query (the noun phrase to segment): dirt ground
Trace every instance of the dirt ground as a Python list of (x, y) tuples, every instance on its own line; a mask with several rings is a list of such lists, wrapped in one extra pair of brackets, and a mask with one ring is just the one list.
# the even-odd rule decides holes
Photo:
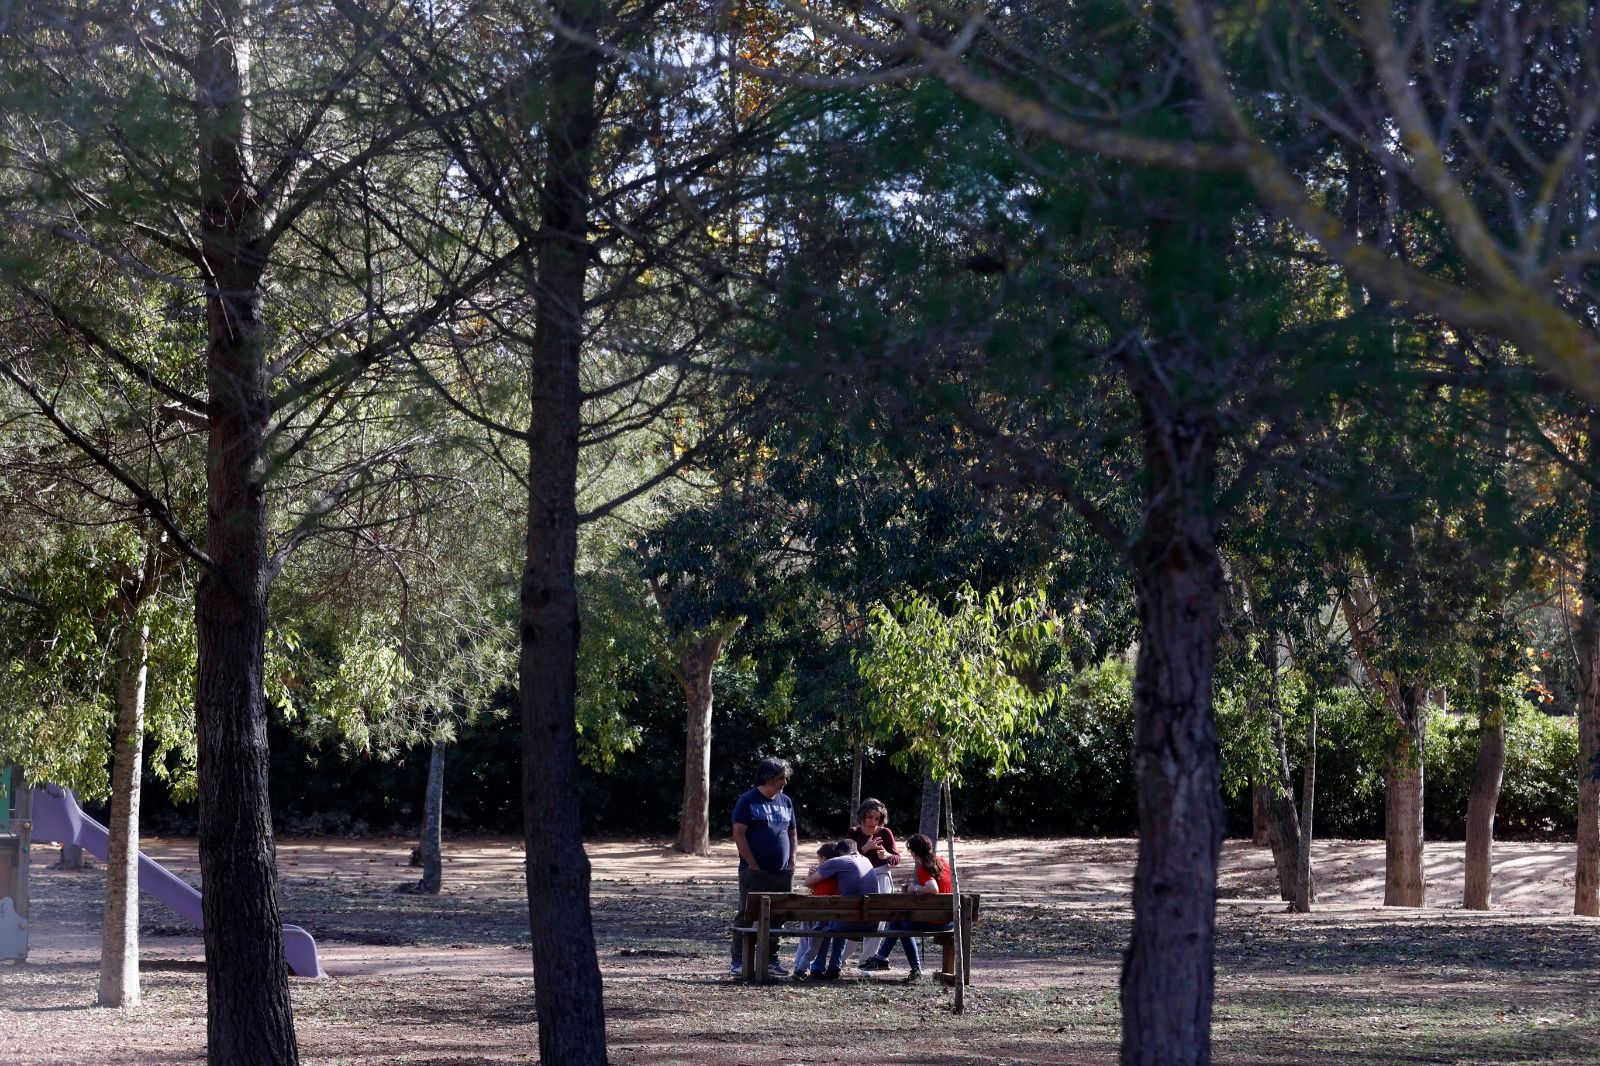
[[(1117, 1059), (1119, 954), (1127, 936), (1134, 841), (1012, 840), (961, 842), (964, 886), (985, 894), (966, 1014), (950, 1015), (950, 991), (931, 984), (901, 985), (897, 969), (822, 985), (752, 987), (729, 980), (726, 932), (734, 898), (734, 852), (724, 843), (709, 859), (681, 856), (657, 841), (593, 843), (595, 923), (606, 986), (609, 1042), (614, 1063), (779, 1066), (795, 1063), (1112, 1063)], [(1269, 853), (1232, 840), (1225, 845), (1218, 920), (1214, 1060), (1221, 1064), (1600, 1063), (1600, 920), (1571, 918), (1572, 845), (1498, 844), (1494, 913), (1460, 912), (1461, 846), (1429, 845), (1429, 909), (1382, 909), (1382, 843), (1330, 841), (1316, 847), (1320, 900), (1313, 916), (1290, 916), (1275, 899)], [(290, 839), (279, 842), (284, 916), (317, 936), (328, 978), (292, 982), (303, 1059), (311, 1063), (470, 1066), (537, 1061), (520, 851), (509, 839), (463, 839), (446, 842), (446, 891), (436, 899), (395, 893), (416, 874), (404, 866), (409, 840)], [(144, 899), (143, 1007), (116, 1012), (94, 1008), (102, 871), (53, 871), (54, 849), (38, 848), (33, 859), (33, 953), (25, 964), (0, 963), (0, 1065), (198, 1063), (204, 1058), (204, 978), (201, 941), (174, 914)], [(147, 840), (146, 851), (193, 881), (199, 880), (193, 840)]]

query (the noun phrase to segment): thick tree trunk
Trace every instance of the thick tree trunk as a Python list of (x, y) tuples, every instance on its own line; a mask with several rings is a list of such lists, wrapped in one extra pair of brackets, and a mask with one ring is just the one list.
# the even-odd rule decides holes
[(432, 744), (425, 793), (424, 817), (418, 847), (418, 863), (422, 870), (421, 877), (412, 890), (419, 894), (438, 894), (442, 887), (442, 800), (444, 783), (445, 743), (436, 739)]
[(1141, 622), (1134, 695), (1136, 737), (1134, 761), (1140, 816), (1140, 840), (1133, 896), (1134, 920), (1121, 978), (1123, 1022), (1121, 1061), (1127, 1066), (1202, 1066), (1209, 1063), (1217, 868), (1224, 828), (1212, 686), (1223, 577), (1209, 505), (1215, 443), (1206, 424), (1151, 409), (1144, 395), (1145, 413), (1146, 510), (1143, 535), (1136, 547), (1135, 583)]
[(55, 868), (62, 870), (83, 870), (85, 864), (83, 848), (77, 845), (65, 844), (60, 847), (60, 854)]
[[(1580, 700), (1579, 727), (1578, 809), (1574, 914), (1600, 918), (1600, 780), (1596, 777), (1600, 767), (1600, 692), (1590, 690)], [(1591, 672), (1600, 668), (1600, 635), (1596, 634), (1588, 651)], [(1600, 599), (1587, 603), (1586, 612), (1600, 611)]]
[(588, 44), (598, 29), (603, 5), (590, 0), (554, 3), (552, 15), (574, 31), (549, 38), (543, 127), (547, 157), (536, 271), (534, 336), (531, 347), (527, 550), (521, 590), (520, 696), (522, 715), (523, 801), (531, 949), (541, 1062), (563, 1066), (601, 1066), (606, 1060), (603, 990), (596, 952), (589, 896), (590, 868), (581, 836), (575, 694), (579, 623), (576, 584), (577, 519), (576, 486), (582, 394), (578, 367), (583, 344), (584, 289), (591, 250), (588, 237), (593, 142), (597, 124), (596, 94), (599, 54)]
[(687, 705), (687, 723), (683, 787), (679, 829), (674, 845), (677, 850), (698, 855), (710, 855), (709, 823), (711, 747), (714, 701), (713, 671), (729, 633), (719, 632), (686, 645), (680, 652), (678, 670)]
[[(1600, 693), (1600, 488), (1589, 488), (1584, 541), (1584, 570), (1581, 580), (1581, 611), (1575, 642), (1579, 681), (1578, 714), (1579, 752), (1575, 889), (1574, 914), (1600, 918), (1600, 776)], [(1591, 412), (1588, 423), (1588, 455), (1590, 470), (1600, 470), (1600, 411)]]
[(939, 783), (930, 771), (925, 771), (921, 799), (918, 831), (932, 840), (938, 840), (941, 812), (941, 791)]
[(1492, 854), (1495, 815), (1502, 784), (1506, 755), (1503, 713), (1500, 706), (1486, 706), (1481, 714), (1479, 738), (1466, 818), (1464, 909), (1487, 910), (1491, 906)]
[(206, 295), (208, 420), (206, 551), (211, 563), (196, 592), (199, 838), (208, 998), (208, 1061), (229, 1066), (294, 1066), (299, 1058), (282, 944), (267, 777), (268, 751), (264, 672), (269, 564), (265, 494), (265, 436), (271, 414), (263, 322), (264, 268), (260, 213), (249, 156), (248, 102), (249, 44), (244, 5), (236, 0), (210, 0), (199, 8), (200, 51), (195, 63), (200, 150), (201, 249), (209, 271)]
[(1250, 786), (1251, 798), (1252, 829), (1251, 840), (1254, 846), (1267, 846), (1271, 843), (1270, 828), (1270, 790), (1266, 785), (1252, 779)]
[(1385, 833), (1386, 851), (1385, 906), (1422, 907), (1425, 901), (1423, 812), (1424, 788), (1424, 730), (1425, 712), (1424, 693), (1419, 685), (1401, 684), (1394, 687), (1395, 741), (1384, 767), (1385, 791)]
[(118, 643), (115, 740), (113, 746), (112, 783), (101, 963), (98, 993), (98, 1004), (107, 1007), (131, 1007), (140, 1005), (138, 874), (139, 815), (149, 630), (135, 603), (127, 615)]
[(1299, 913), (1309, 913), (1315, 897), (1311, 853), (1313, 834), (1316, 786), (1317, 730), (1317, 704), (1314, 699), (1307, 701), (1308, 716), (1305, 759), (1303, 770), (1300, 819), (1300, 831), (1296, 867), (1296, 886), (1292, 909)]

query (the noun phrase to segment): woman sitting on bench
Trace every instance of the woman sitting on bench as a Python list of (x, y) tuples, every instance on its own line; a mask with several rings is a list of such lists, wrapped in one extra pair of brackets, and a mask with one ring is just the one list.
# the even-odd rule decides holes
[[(918, 833), (909, 838), (906, 845), (916, 858), (915, 870), (916, 881), (915, 888), (907, 882), (907, 891), (949, 894), (953, 889), (948, 865), (937, 856), (933, 842), (928, 836)], [(897, 939), (902, 943), (910, 968), (906, 978), (908, 982), (920, 979), (922, 972), (918, 940), (911, 936), (895, 937), (891, 935), (884, 938), (874, 955), (863, 960), (860, 967), (863, 971), (888, 969), (888, 957)], [(946, 929), (949, 923), (932, 923), (908, 921), (896, 921), (888, 924), (887, 932), (923, 932)]]

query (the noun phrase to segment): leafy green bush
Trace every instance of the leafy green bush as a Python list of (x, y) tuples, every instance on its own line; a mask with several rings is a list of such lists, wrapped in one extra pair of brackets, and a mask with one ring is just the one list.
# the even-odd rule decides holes
[(1037, 733), (1025, 739), (1023, 757), (1007, 772), (995, 778), (973, 768), (955, 798), (959, 818), (973, 831), (1025, 835), (1133, 835), (1137, 828), (1137, 801), (1133, 769), (1132, 667), (1123, 660), (1110, 660), (1076, 675)]
[[(1323, 837), (1381, 838), (1384, 826), (1384, 790), (1382, 766), (1385, 756), (1381, 712), (1363, 692), (1353, 687), (1341, 687), (1325, 695), (1318, 708), (1317, 783), (1315, 802), (1316, 834)], [(1298, 787), (1304, 740), (1293, 750), (1295, 782)]]
[[(1508, 709), (1505, 722), (1506, 762), (1495, 827), (1497, 837), (1569, 835), (1575, 831), (1578, 741), (1575, 717), (1547, 715), (1520, 699)], [(1474, 770), (1478, 740), (1477, 720), (1471, 717), (1437, 714), (1428, 722), (1425, 793), (1426, 830), (1430, 836), (1458, 839), (1465, 833), (1465, 816)]]

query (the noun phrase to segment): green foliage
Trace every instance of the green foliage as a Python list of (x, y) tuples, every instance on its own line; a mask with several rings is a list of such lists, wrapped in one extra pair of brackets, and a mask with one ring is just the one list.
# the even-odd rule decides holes
[(599, 771), (613, 771), (619, 757), (637, 748), (642, 728), (629, 714), (637, 695), (628, 685), (630, 678), (653, 667), (662, 650), (660, 635), (650, 621), (652, 610), (644, 601), (644, 583), (617, 559), (612, 566), (583, 575), (579, 582), (580, 640), (577, 662), (577, 711), (580, 757), (584, 764)]
[(978, 775), (964, 787), (960, 812), (965, 824), (983, 826), (983, 831), (1020, 834), (1127, 835), (1136, 831), (1137, 796), (1133, 773), (1132, 663), (1120, 656), (1081, 670), (1063, 685), (1016, 763), (999, 776)]
[[(1576, 785), (1578, 770), (1578, 737), (1575, 717), (1548, 715), (1518, 698), (1505, 713), (1506, 762), (1495, 827), (1497, 837), (1535, 837), (1571, 833), (1576, 823)], [(1437, 714), (1429, 722), (1426, 758), (1426, 797), (1429, 832), (1456, 838), (1465, 833), (1464, 819), (1474, 771), (1479, 734), (1475, 718)]]
[(996, 589), (982, 595), (966, 585), (956, 591), (948, 612), (927, 597), (914, 593), (892, 608), (879, 603), (869, 611), (869, 647), (856, 660), (868, 692), (866, 701), (870, 720), (883, 729), (897, 731), (905, 743), (899, 754), (903, 767), (928, 767), (936, 779), (958, 785), (967, 759), (978, 759), (994, 773), (1004, 773), (1020, 753), (1023, 737), (1037, 729), (1040, 718), (1056, 695), (1054, 688), (1030, 686), (1025, 676), (1035, 673), (1048, 645), (1060, 639), (1062, 629), (1047, 614), (1043, 592), (1008, 601)]
[(12, 595), (0, 598), (0, 708), (0, 762), (19, 763), (29, 781), (58, 781), (92, 800), (109, 795), (110, 739), (114, 723), (118, 634), (128, 625), (147, 624), (150, 631), (145, 717), (146, 736), (152, 747), (150, 766), (180, 796), (191, 794), (194, 782), (193, 699), (195, 652), (192, 608), (175, 593), (177, 582), (139, 605), (137, 618), (129, 615), (119, 584), (139, 567), (147, 546), (132, 525), (97, 528), (61, 527), (17, 547), (0, 574), (0, 586)]

